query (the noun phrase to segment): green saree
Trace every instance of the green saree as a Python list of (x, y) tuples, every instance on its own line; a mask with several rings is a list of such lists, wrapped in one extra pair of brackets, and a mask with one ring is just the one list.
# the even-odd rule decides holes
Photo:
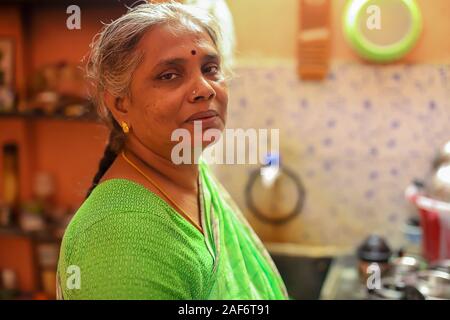
[[(214, 178), (207, 165), (201, 161), (199, 181), (202, 233), (158, 196), (135, 182), (124, 179), (112, 179), (100, 183), (77, 211), (65, 232), (61, 248), (57, 274), (59, 299), (180, 299), (184, 300), (225, 299), (289, 299), (286, 288), (278, 271), (265, 248), (227, 193)], [(79, 272), (79, 281), (73, 277), (74, 265)]]
[(214, 178), (205, 164), (200, 163), (201, 189), (203, 193), (200, 198), (204, 201), (202, 205), (205, 223), (204, 228), (206, 236), (207, 245), (213, 248), (214, 262), (214, 274), (215, 280), (208, 299), (287, 299), (288, 295), (286, 289), (277, 269), (267, 251), (228, 193)]

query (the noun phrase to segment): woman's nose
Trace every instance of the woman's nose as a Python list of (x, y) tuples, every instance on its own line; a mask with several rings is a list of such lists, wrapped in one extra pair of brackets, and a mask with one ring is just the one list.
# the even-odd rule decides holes
[(216, 93), (213, 87), (208, 82), (206, 79), (202, 78), (201, 80), (196, 83), (196, 85), (192, 88), (194, 88), (191, 93), (191, 98), (192, 102), (195, 102), (203, 100), (211, 100), (215, 98)]

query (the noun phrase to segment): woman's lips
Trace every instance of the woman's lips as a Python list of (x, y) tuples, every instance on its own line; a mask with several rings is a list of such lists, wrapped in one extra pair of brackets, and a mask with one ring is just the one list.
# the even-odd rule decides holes
[(216, 111), (212, 110), (209, 110), (207, 111), (196, 113), (187, 119), (186, 122), (202, 121), (208, 121), (212, 120), (217, 117), (218, 117), (218, 113)]

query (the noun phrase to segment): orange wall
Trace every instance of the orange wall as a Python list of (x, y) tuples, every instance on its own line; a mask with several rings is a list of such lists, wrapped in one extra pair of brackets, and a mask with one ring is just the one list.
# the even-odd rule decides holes
[[(226, 0), (234, 17), (237, 39), (237, 56), (242, 59), (255, 57), (282, 59), (297, 59), (296, 42), (298, 24), (298, 16), (299, 0), (266, 0), (262, 2), (258, 0), (244, 0), (240, 1)], [(64, 6), (39, 8), (32, 16), (31, 42), (32, 53), (26, 55), (30, 62), (30, 69), (34, 70), (48, 63), (64, 60), (75, 63), (79, 62), (88, 51), (88, 46), (93, 36), (101, 26), (101, 21), (107, 22), (121, 14), (125, 10), (119, 6), (99, 6), (87, 5), (81, 6), (82, 30), (69, 30), (64, 26), (67, 16)], [(429, 63), (450, 63), (450, 43), (447, 36), (450, 29), (450, 19), (446, 18), (450, 10), (450, 0), (417, 0), (422, 12), (424, 20), (424, 30), (423, 35), (417, 46), (407, 57), (408, 62)], [(18, 47), (16, 68), (17, 82), (19, 89), (23, 88), (25, 79), (22, 55), (23, 39), (21, 34), (20, 13), (18, 9), (12, 6), (2, 6), (0, 13), (0, 36), (12, 36), (16, 41)], [(332, 55), (332, 60), (360, 60), (346, 44), (342, 29), (342, 13), (346, 0), (332, 0), (332, 28), (333, 32)]]
[[(55, 179), (55, 186), (57, 191), (55, 197), (56, 203), (65, 206), (76, 207), (81, 203), (93, 177), (99, 160), (102, 155), (107, 136), (107, 129), (100, 124), (77, 121), (64, 121), (45, 119), (40, 120), (22, 119), (0, 119), (0, 146), (6, 143), (13, 142), (19, 144), (20, 199), (29, 200), (33, 195), (33, 182), (34, 173), (42, 171), (50, 173)], [(0, 181), (3, 181), (2, 170), (0, 170)], [(0, 183), (0, 196), (4, 184)], [(0, 168), (2, 168), (2, 160), (0, 156)]]
[[(120, 3), (116, 5), (87, 5), (81, 6), (81, 30), (70, 30), (66, 28), (66, 6), (38, 6), (29, 8), (31, 13), (30, 32), (26, 38), (31, 40), (27, 44), (27, 51), (24, 57), (25, 40), (21, 18), (21, 11), (18, 6), (10, 5), (0, 5), (0, 37), (11, 37), (16, 45), (16, 82), (17, 88), (22, 94), (25, 87), (28, 76), (27, 72), (32, 72), (49, 63), (63, 61), (79, 63), (89, 49), (89, 43), (102, 26), (102, 22), (107, 22), (119, 16), (126, 11)], [(26, 70), (29, 64), (30, 71)]]
[[(56, 199), (59, 204), (67, 204), (75, 209), (83, 200), (92, 179), (95, 173), (107, 139), (107, 131), (105, 127), (98, 124), (82, 122), (66, 122), (42, 120), (36, 122), (35, 132), (36, 150), (36, 158), (35, 170), (49, 172), (55, 176), (58, 193)], [(81, 6), (81, 30), (70, 30), (66, 28), (67, 15), (64, 8), (56, 7), (45, 8), (38, 10), (33, 14), (31, 35), (32, 41), (31, 70), (36, 70), (48, 64), (63, 61), (82, 65), (82, 58), (89, 52), (89, 45), (93, 37), (102, 28), (102, 22), (107, 22), (121, 15), (126, 10), (118, 6), (114, 7), (85, 5)]]
[[(0, 144), (9, 141), (17, 141), (23, 154), (20, 161), (21, 181), (21, 199), (28, 199), (32, 198), (32, 181), (34, 172), (43, 171), (51, 173), (55, 177), (57, 190), (56, 199), (57, 204), (76, 207), (81, 203), (93, 177), (103, 150), (107, 136), (106, 128), (99, 124), (73, 121), (41, 120), (0, 119)], [(93, 37), (100, 29), (103, 22), (107, 22), (119, 16), (125, 10), (120, 4), (115, 7), (97, 6), (81, 6), (81, 30), (67, 30), (66, 25), (67, 14), (64, 6), (58, 7), (52, 6), (40, 7), (36, 10), (32, 10), (29, 47), (30, 51), (26, 56), (28, 66), (31, 73), (48, 64), (63, 61), (80, 64), (83, 57), (89, 50), (89, 45)], [(0, 35), (9, 36), (13, 38), (18, 42), (16, 75), (18, 88), (24, 88), (26, 79), (24, 61), (21, 55), (23, 47), (21, 43), (23, 39), (20, 17), (20, 10), (13, 6), (0, 6)], [(0, 185), (0, 196), (2, 191)]]
[[(299, 0), (242, 0), (238, 1), (226, 0), (234, 17), (237, 39), (237, 57), (243, 60), (268, 59), (297, 59), (297, 46), (296, 41), (297, 37), (299, 13)], [(422, 12), (424, 23), (424, 32), (421, 40), (407, 58), (407, 62), (428, 63), (450, 63), (450, 42), (447, 37), (450, 29), (450, 20), (447, 16), (450, 12), (450, 0), (417, 0)], [(332, 0), (332, 60), (339, 61), (356, 61), (360, 60), (347, 45), (342, 29), (342, 17), (344, 6), (348, 0)]]
[(28, 238), (19, 236), (0, 234), (0, 241), (2, 245), (0, 245), (0, 269), (11, 269), (15, 271), (17, 276), (17, 284), (19, 289), (26, 292), (30, 292), (36, 290), (39, 285), (39, 281), (37, 277), (35, 261), (32, 242)]
[(81, 30), (70, 30), (66, 28), (66, 20), (68, 16), (65, 11), (65, 7), (52, 7), (36, 10), (32, 19), (32, 32), (31, 34), (33, 51), (31, 56), (31, 69), (34, 70), (47, 64), (59, 61), (65, 61), (75, 63), (80, 63), (82, 58), (89, 52), (89, 45), (93, 37), (102, 28), (102, 22), (108, 22), (112, 19), (116, 18), (126, 11), (123, 8), (110, 6), (81, 6)]
[[(31, 160), (33, 169), (49, 171), (56, 176), (58, 189), (57, 202), (75, 206), (80, 203), (96, 169), (106, 138), (106, 130), (98, 125), (79, 122), (64, 122), (41, 120), (32, 125), (34, 156)], [(227, 0), (235, 21), (238, 45), (237, 56), (241, 59), (254, 57), (282, 59), (296, 59), (296, 41), (298, 22), (298, 0), (238, 0)], [(85, 5), (81, 7), (81, 30), (68, 30), (65, 25), (67, 16), (64, 6), (40, 7), (32, 13), (30, 52), (26, 52), (26, 58), (30, 65), (30, 70), (35, 70), (47, 64), (63, 60), (77, 64), (88, 51), (88, 45), (101, 26), (101, 21), (107, 22), (125, 12), (120, 3), (115, 7)], [(407, 61), (421, 63), (450, 63), (450, 43), (447, 36), (450, 29), (450, 19), (446, 18), (450, 10), (450, 0), (440, 0), (418, 0), (424, 16), (424, 34), (418, 45), (408, 57)], [(19, 10), (10, 6), (2, 6), (0, 13), (0, 34), (15, 37), (18, 46), (17, 57), (17, 87), (22, 90), (26, 77), (21, 52), (23, 38)], [(333, 26), (332, 59), (350, 61), (359, 59), (346, 44), (342, 33), (341, 16), (345, 0), (333, 0)], [(27, 197), (30, 193), (30, 184), (21, 193)], [(3, 127), (0, 131), (0, 137), (5, 136)]]
[(76, 207), (82, 202), (98, 166), (98, 162), (102, 155), (107, 138), (107, 131), (105, 127), (99, 124), (74, 121), (64, 121), (40, 120), (35, 122), (35, 142), (36, 140), (35, 167), (35, 171), (42, 171), (51, 173), (55, 178), (57, 192), (56, 199), (57, 203)]

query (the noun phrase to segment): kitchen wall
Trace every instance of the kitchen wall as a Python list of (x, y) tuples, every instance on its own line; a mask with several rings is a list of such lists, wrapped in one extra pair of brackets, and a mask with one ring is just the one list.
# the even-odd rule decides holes
[[(358, 243), (368, 232), (376, 232), (387, 236), (394, 244), (400, 241), (400, 229), (410, 211), (402, 195), (406, 187), (414, 178), (422, 178), (427, 174), (436, 149), (450, 139), (450, 65), (398, 65), (380, 68), (351, 62), (334, 64), (327, 79), (320, 83), (299, 82), (293, 65), (237, 68), (239, 76), (231, 83), (228, 128), (280, 128), (280, 150), (283, 164), (297, 173), (305, 186), (306, 192), (305, 206), (300, 216), (286, 225), (273, 227), (260, 222), (250, 213), (246, 211), (248, 218), (265, 240), (294, 242), (305, 244), (350, 245)], [(254, 170), (256, 166), (223, 165), (215, 167), (217, 174), (241, 207), (245, 209), (244, 192), (249, 171)]]
[(342, 33), (341, 16), (345, 1), (333, 0), (332, 45), (331, 72), (324, 82), (301, 82), (296, 75), (296, 45), (298, 0), (267, 0), (257, 12), (253, 9), (260, 3), (256, 0), (227, 1), (234, 16), (238, 43), (236, 77), (231, 83), (228, 128), (279, 128), (282, 163), (297, 173), (306, 187), (306, 201), (301, 215), (284, 226), (273, 226), (260, 222), (246, 207), (244, 195), (248, 174), (255, 166), (215, 166), (216, 172), (262, 238), (267, 241), (277, 241), (316, 245), (352, 246), (358, 244), (369, 232), (385, 235), (394, 246), (402, 242), (401, 227), (412, 210), (403, 197), (404, 188), (415, 178), (421, 178), (427, 174), (435, 152), (450, 136), (450, 81), (450, 43), (448, 37), (450, 22), (446, 17), (450, 9), (450, 1), (440, 0), (431, 2), (419, 1), (424, 20), (424, 33), (416, 48), (400, 63), (382, 66), (368, 64), (358, 58), (347, 45)]
[[(280, 128), (283, 164), (294, 170), (301, 178), (307, 190), (306, 205), (298, 218), (285, 226), (273, 227), (262, 223), (246, 210), (244, 199), (247, 171), (255, 167), (221, 166), (214, 169), (264, 240), (293, 242), (306, 244), (355, 245), (367, 233), (376, 231), (388, 235), (395, 243), (400, 241), (399, 229), (409, 211), (401, 196), (405, 187), (413, 178), (425, 175), (434, 150), (450, 137), (448, 122), (450, 44), (448, 40), (450, 0), (418, 0), (424, 19), (424, 34), (416, 47), (401, 63), (385, 66), (374, 66), (361, 61), (346, 44), (342, 31), (341, 16), (345, 0), (333, 0), (332, 13), (332, 58), (330, 75), (325, 82), (300, 82), (296, 76), (298, 8), (298, 0), (227, 0), (234, 18), (237, 40), (237, 60), (236, 77), (230, 84), (229, 127)], [(65, 23), (66, 14), (63, 8), (43, 7), (31, 12), (31, 31), (25, 59), (22, 55), (23, 40), (19, 9), (3, 7), (0, 13), (0, 34), (14, 37), (18, 46), (16, 76), (17, 87), (22, 91), (27, 78), (26, 70), (31, 72), (47, 64), (62, 60), (78, 63), (87, 51), (90, 40), (104, 22), (119, 15), (122, 9), (93, 5), (82, 6), (82, 31), (71, 31), (59, 26)], [(93, 124), (47, 122), (43, 120), (33, 124), (35, 153), (33, 157), (34, 170), (53, 172), (59, 191), (56, 198), (58, 203), (75, 207), (79, 205), (94, 173), (107, 135), (105, 129)]]
[[(254, 61), (260, 64), (264, 60), (273, 59), (278, 60), (282, 59), (293, 60), (297, 59), (297, 42), (296, 44), (299, 16), (299, 0), (244, 0), (240, 1), (226, 0), (234, 18), (238, 45), (237, 52), (238, 58), (242, 61)], [(448, 33), (450, 29), (450, 21), (448, 17), (450, 10), (450, 1), (444, 0), (416, 0), (421, 10), (424, 23), (424, 31), (423, 36), (412, 52), (405, 58), (405, 62), (426, 63), (450, 63), (450, 41), (448, 41)], [(333, 61), (359, 61), (359, 59), (347, 45), (342, 30), (342, 13), (347, 0), (331, 0), (332, 4), (331, 24), (332, 36), (331, 52)]]

